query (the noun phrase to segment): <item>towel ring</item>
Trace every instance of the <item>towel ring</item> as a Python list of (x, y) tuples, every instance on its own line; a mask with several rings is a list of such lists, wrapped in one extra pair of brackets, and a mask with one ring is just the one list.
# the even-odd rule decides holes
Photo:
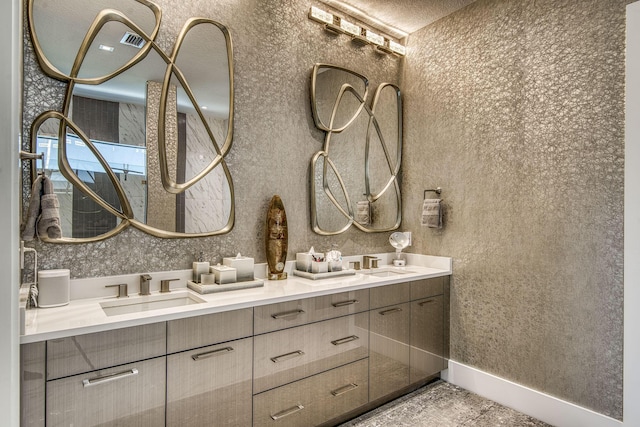
[(426, 193), (429, 192), (434, 192), (439, 195), (442, 193), (442, 188), (440, 187), (435, 188), (437, 189), (428, 189), (424, 190), (424, 194), (423, 199), (426, 199)]

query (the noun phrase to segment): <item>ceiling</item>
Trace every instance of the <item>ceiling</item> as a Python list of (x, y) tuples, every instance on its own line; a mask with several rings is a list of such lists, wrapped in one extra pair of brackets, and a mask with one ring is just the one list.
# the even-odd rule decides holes
[[(401, 38), (418, 30), (474, 2), (476, 0), (396, 0), (392, 1), (386, 0), (320, 0), (325, 4), (340, 11), (377, 28), (388, 31), (389, 35)], [(382, 24), (400, 31), (393, 31), (388, 28), (380, 28)]]

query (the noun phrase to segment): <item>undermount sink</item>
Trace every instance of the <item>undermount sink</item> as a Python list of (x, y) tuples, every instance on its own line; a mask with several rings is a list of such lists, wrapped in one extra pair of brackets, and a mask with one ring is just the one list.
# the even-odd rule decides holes
[(391, 277), (404, 274), (413, 273), (412, 271), (396, 269), (397, 268), (387, 268), (383, 267), (378, 269), (371, 269), (367, 272), (365, 274), (376, 277)]
[(206, 302), (205, 300), (189, 292), (186, 291), (182, 292), (174, 292), (155, 295), (144, 296), (129, 298), (123, 298), (116, 301), (102, 302), (100, 306), (107, 316), (111, 316), (134, 313), (143, 312), (153, 310), (177, 307)]

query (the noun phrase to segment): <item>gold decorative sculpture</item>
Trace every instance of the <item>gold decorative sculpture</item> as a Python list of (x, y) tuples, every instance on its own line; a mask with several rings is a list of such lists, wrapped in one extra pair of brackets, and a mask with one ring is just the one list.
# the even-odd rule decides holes
[(286, 213), (282, 200), (278, 195), (274, 195), (270, 203), (267, 215), (265, 241), (265, 245), (267, 260), (269, 271), (268, 280), (282, 280), (287, 278), (287, 273), (284, 272), (287, 254), (288, 244), (288, 235)]

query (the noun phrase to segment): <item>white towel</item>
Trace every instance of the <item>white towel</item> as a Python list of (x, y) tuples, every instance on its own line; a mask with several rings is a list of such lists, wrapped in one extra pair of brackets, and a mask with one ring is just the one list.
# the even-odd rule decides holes
[(369, 225), (371, 222), (371, 206), (369, 201), (365, 200), (363, 201), (358, 201), (356, 207), (356, 221), (363, 225)]
[(421, 218), (421, 225), (426, 226), (430, 228), (442, 228), (443, 223), (442, 220), (442, 199), (424, 199), (423, 206)]

